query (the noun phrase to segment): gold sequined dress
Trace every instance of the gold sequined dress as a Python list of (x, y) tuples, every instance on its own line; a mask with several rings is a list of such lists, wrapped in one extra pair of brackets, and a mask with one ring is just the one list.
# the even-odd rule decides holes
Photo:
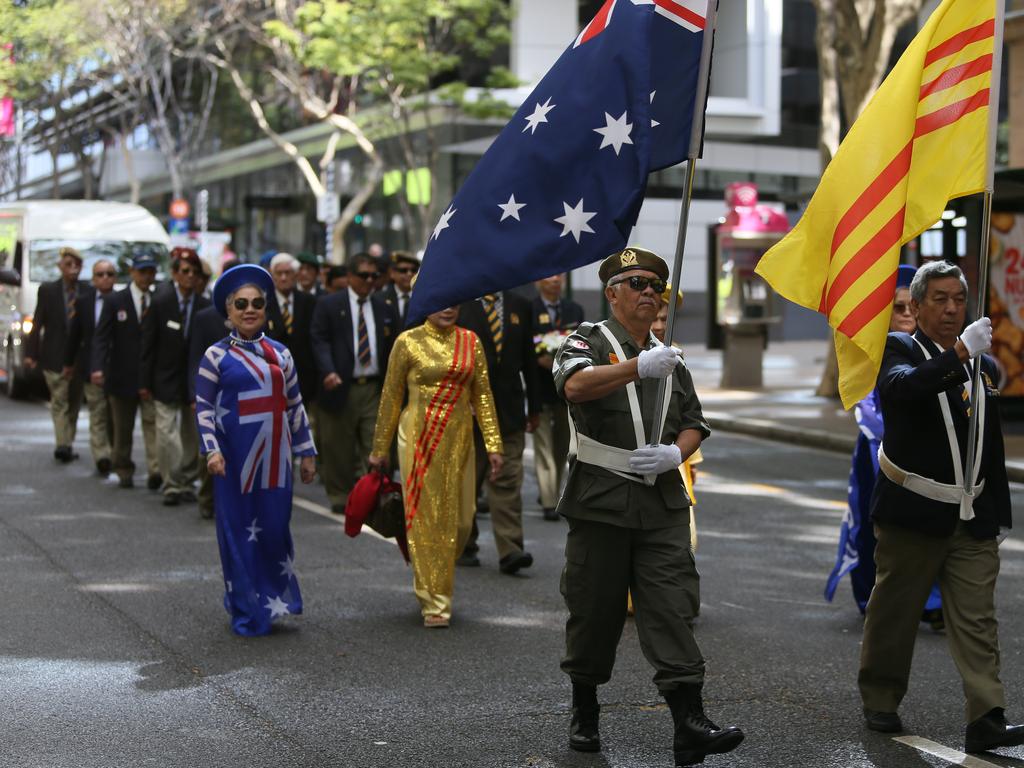
[(501, 453), (502, 445), (483, 349), (475, 333), (456, 326), (441, 330), (429, 322), (401, 334), (395, 342), (383, 387), (376, 426), (372, 456), (386, 457), (397, 428), (399, 461), (403, 490), (410, 557), (414, 575), (414, 590), (424, 615), (450, 618), (455, 562), (470, 532), (475, 508), (475, 484), (472, 411), (475, 411), (488, 453)]

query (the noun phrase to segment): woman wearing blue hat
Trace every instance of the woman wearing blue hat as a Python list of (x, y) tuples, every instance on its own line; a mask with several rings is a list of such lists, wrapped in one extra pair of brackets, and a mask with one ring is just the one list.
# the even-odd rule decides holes
[(267, 302), (275, 287), (269, 272), (258, 266), (244, 263), (225, 272), (215, 284), (213, 300), (218, 312), (227, 319), (231, 334), (207, 349), (196, 378), (196, 411), (202, 447), (214, 485), (217, 531), (225, 584), (225, 603), (234, 633), (248, 636), (268, 634), (274, 618), (302, 612), (302, 599), (293, 568), (293, 547), (289, 527), (292, 503), (292, 456), (301, 456), (300, 472), (303, 483), (313, 481), (315, 451), (292, 357), (285, 346), (263, 335)]
[[(874, 551), (876, 542), (870, 517), (870, 502), (879, 470), (878, 451), (883, 438), (884, 426), (876, 388), (855, 407), (855, 416), (859, 429), (858, 440), (853, 454), (849, 485), (848, 509), (841, 526), (837, 560), (826, 586), (825, 596), (828, 601), (832, 601), (839, 582), (845, 574), (849, 573), (855, 601), (863, 615), (875, 581)], [(890, 324), (890, 332), (915, 333), (917, 325), (911, 306), (910, 284), (917, 269), (909, 265), (899, 265), (897, 275), (897, 281)], [(940, 588), (934, 585), (921, 618), (937, 629), (942, 627)]]

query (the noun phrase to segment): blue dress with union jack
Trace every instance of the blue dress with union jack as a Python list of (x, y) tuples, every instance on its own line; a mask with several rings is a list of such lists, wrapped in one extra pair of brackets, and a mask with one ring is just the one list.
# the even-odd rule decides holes
[(219, 451), (225, 459), (226, 476), (214, 478), (216, 526), (225, 584), (224, 606), (231, 616), (232, 629), (239, 635), (267, 635), (275, 618), (302, 612), (302, 599), (293, 568), (294, 551), (289, 528), (292, 503), (292, 456), (316, 455), (291, 353), (285, 346), (262, 335), (250, 341), (233, 334), (207, 349), (196, 378), (196, 412), (203, 455)]

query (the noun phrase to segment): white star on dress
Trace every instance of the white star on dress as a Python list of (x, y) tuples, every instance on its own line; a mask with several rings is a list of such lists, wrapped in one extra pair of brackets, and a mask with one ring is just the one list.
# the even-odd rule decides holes
[(579, 244), (582, 232), (594, 233), (594, 230), (589, 226), (587, 222), (596, 215), (596, 212), (587, 212), (583, 210), (583, 200), (582, 197), (576, 206), (571, 208), (565, 201), (563, 203), (565, 215), (554, 220), (555, 222), (563, 225), (563, 230), (560, 237), (564, 237), (571, 232), (577, 242)]
[(626, 122), (627, 112), (624, 111), (620, 118), (613, 118), (610, 114), (605, 113), (606, 127), (592, 129), (604, 137), (599, 149), (611, 146), (618, 157), (623, 144), (633, 144), (630, 134), (634, 124)]
[(458, 210), (450, 207), (441, 217), (433, 232), (432, 239), (437, 239), (441, 232), (449, 227), (449, 221)]
[(291, 614), (286, 603), (278, 597), (273, 598), (268, 598), (268, 602), (264, 607), (270, 611), (272, 619), (281, 616)]
[(538, 102), (533, 113), (526, 118), (527, 125), (523, 128), (523, 132), (530, 130), (532, 136), (535, 132), (540, 123), (547, 123), (547, 113), (554, 109), (557, 105), (551, 103), (550, 96), (543, 105)]
[[(660, 125), (660, 122), (651, 118), (651, 128), (656, 127)], [(650, 102), (652, 105), (655, 98), (656, 91), (652, 91), (650, 95)]]
[(504, 212), (499, 223), (504, 221), (507, 218), (513, 218), (518, 221), (521, 221), (519, 214), (519, 210), (527, 206), (525, 204), (517, 203), (513, 193), (506, 204), (498, 204), (498, 206)]
[(286, 560), (279, 563), (282, 567), (281, 575), (286, 576), (290, 579), (295, 578), (294, 567), (293, 569), (294, 563), (292, 556), (286, 556)]
[(257, 534), (262, 531), (262, 528), (258, 527), (256, 519), (254, 519), (251, 525), (244, 530), (248, 530), (250, 534), (247, 541), (258, 541)]

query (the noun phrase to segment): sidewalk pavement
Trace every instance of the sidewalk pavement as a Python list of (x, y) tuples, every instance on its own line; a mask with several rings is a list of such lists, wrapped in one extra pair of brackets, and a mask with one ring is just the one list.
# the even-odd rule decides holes
[[(686, 363), (693, 377), (705, 414), (712, 428), (851, 454), (857, 438), (857, 428), (852, 411), (844, 411), (839, 400), (815, 396), (815, 391), (824, 365), (827, 341), (772, 342), (764, 354), (763, 387), (756, 389), (725, 389), (721, 387), (722, 352), (691, 344), (684, 346)], [(1024, 482), (1024, 423), (1004, 421), (1004, 435), (1008, 476), (1012, 482)]]

